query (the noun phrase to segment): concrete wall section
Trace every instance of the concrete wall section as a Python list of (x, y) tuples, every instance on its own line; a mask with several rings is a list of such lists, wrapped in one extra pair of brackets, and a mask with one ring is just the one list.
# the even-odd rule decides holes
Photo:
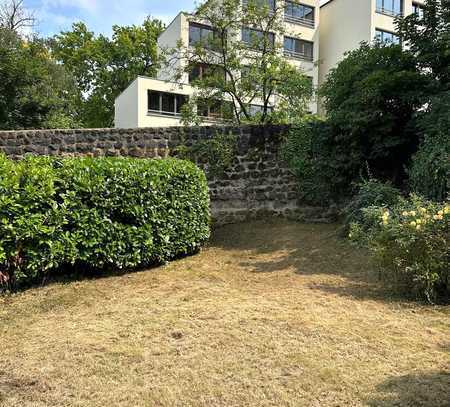
[(139, 126), (138, 107), (137, 101), (138, 99), (138, 86), (139, 78), (137, 78), (115, 99), (115, 117), (114, 121), (115, 127), (124, 128), (131, 128)]
[(372, 11), (371, 0), (334, 0), (321, 7), (320, 16), (320, 47), (319, 84), (323, 83), (328, 73), (343, 57), (346, 52), (358, 48), (361, 41), (371, 41), (372, 37), (371, 32), (371, 27)]

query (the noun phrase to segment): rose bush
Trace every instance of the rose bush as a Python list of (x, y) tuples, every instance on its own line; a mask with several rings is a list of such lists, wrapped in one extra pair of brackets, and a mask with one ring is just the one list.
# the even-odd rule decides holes
[(363, 228), (360, 223), (353, 223), (350, 228), (350, 240), (367, 246), (373, 254), (380, 268), (382, 276), (395, 280), (398, 286), (409, 292), (433, 302), (441, 300), (449, 300), (450, 294), (450, 207), (448, 203), (435, 203), (414, 195), (407, 199), (400, 199), (399, 203), (391, 208), (385, 207), (369, 207), (364, 210), (365, 225), (369, 224), (374, 225), (369, 229)]

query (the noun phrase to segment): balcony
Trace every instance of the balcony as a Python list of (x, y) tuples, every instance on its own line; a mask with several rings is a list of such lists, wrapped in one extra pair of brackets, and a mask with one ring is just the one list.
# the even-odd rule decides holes
[(314, 56), (303, 53), (288, 50), (284, 50), (284, 56), (300, 60), (311, 62), (313, 61), (313, 57)]
[(302, 25), (310, 28), (314, 28), (315, 27), (315, 23), (313, 20), (300, 17), (293, 16), (291, 15), (285, 14), (284, 19), (287, 22)]
[(382, 7), (377, 7), (376, 10), (377, 13), (392, 17), (403, 17), (403, 15), (404, 15), (402, 11), (394, 10)]

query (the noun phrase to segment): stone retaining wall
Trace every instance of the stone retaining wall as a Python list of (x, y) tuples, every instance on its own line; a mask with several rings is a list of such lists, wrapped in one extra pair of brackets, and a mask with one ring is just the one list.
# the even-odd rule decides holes
[(209, 139), (221, 132), (235, 135), (237, 140), (237, 153), (233, 163), (224, 173), (217, 176), (208, 173), (208, 167), (199, 163), (205, 170), (208, 178), (211, 194), (211, 207), (214, 220), (220, 224), (230, 223), (251, 218), (258, 218), (269, 215), (298, 216), (316, 219), (319, 212), (314, 208), (306, 208), (299, 205), (298, 198), (297, 183), (280, 156), (281, 139), (288, 129), (284, 126), (244, 126), (240, 127), (218, 127), (115, 129), (47, 130), (0, 132), (0, 151), (17, 160), (26, 154), (67, 156), (129, 156), (143, 158), (163, 158), (173, 155), (176, 148), (181, 145), (192, 146), (196, 141)]

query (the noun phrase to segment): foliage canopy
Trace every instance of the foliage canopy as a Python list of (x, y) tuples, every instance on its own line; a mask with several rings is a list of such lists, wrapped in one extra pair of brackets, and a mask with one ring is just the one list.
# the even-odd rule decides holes
[(79, 124), (76, 112), (75, 95), (77, 91), (76, 85), (71, 74), (61, 65), (57, 63), (49, 51), (44, 40), (34, 37), (25, 40), (15, 32), (5, 28), (0, 28), (0, 129), (44, 128), (75, 127)]
[(77, 107), (80, 119), (84, 127), (111, 127), (113, 123), (115, 98), (139, 75), (154, 76), (158, 67), (157, 38), (164, 28), (162, 22), (156, 19), (147, 18), (141, 26), (113, 26), (111, 38), (101, 35), (97, 36), (89, 30), (84, 23), (75, 23), (71, 31), (63, 32), (53, 38), (51, 42), (51, 48), (55, 58), (63, 64), (67, 70), (73, 74), (77, 82)]
[(345, 59), (338, 64), (330, 73), (321, 91), (331, 128), (330, 142), (333, 146), (336, 163), (348, 177), (350, 181), (355, 180), (367, 165), (374, 176), (400, 184), (404, 181), (405, 175), (403, 169), (418, 146), (419, 138), (414, 121), (416, 113), (427, 101), (430, 82), (422, 73), (413, 54), (396, 45), (374, 44), (362, 44), (358, 49), (348, 53)]

